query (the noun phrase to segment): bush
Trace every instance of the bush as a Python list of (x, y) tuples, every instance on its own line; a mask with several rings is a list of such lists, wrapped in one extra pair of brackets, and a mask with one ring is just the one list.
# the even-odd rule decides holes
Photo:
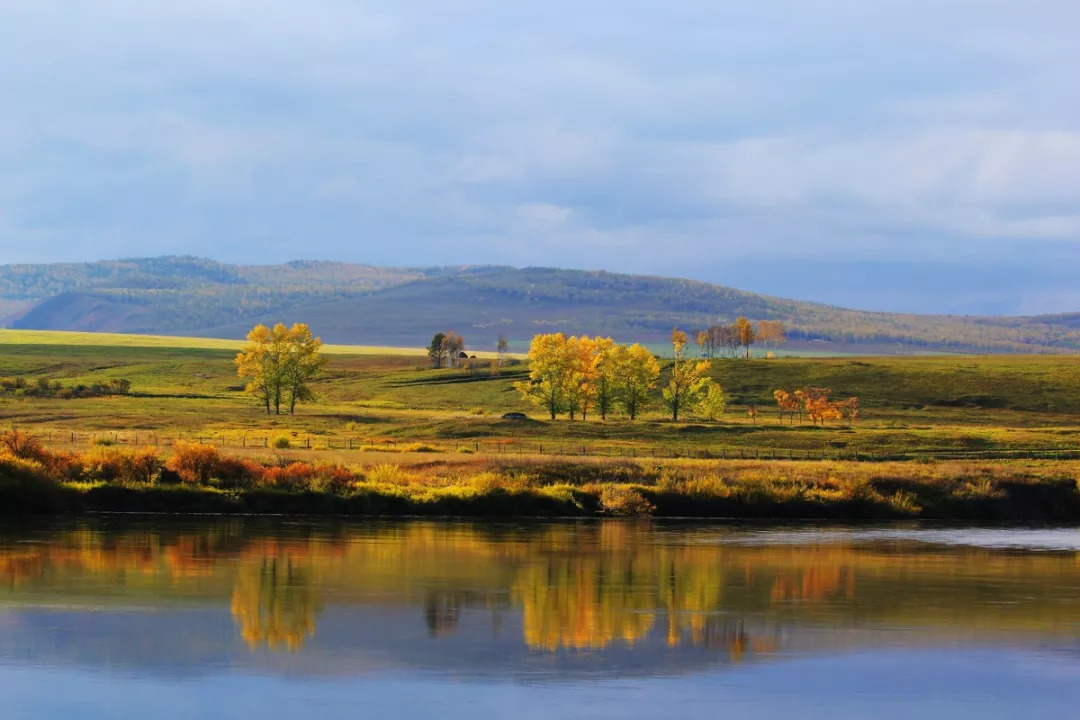
[(212, 446), (180, 441), (175, 444), (171, 457), (166, 462), (165, 467), (178, 475), (183, 482), (191, 484), (205, 484), (213, 477), (221, 459), (217, 449)]
[(401, 452), (428, 453), (432, 453), (439, 452), (439, 449), (433, 446), (423, 443), (411, 443), (401, 447)]
[(602, 488), (600, 499), (601, 505), (604, 511), (613, 515), (624, 516), (636, 516), (640, 517), (649, 516), (655, 511), (655, 507), (634, 487), (622, 485), (607, 485)]
[(96, 447), (81, 455), (81, 475), (84, 479), (131, 484), (149, 485), (155, 483), (162, 466), (156, 450), (150, 446), (139, 450), (124, 450), (106, 447)]
[(272, 447), (276, 449), (289, 449), (291, 445), (290, 438), (284, 435), (281, 435), (274, 438), (272, 442)]
[(42, 461), (48, 457), (48, 453), (44, 448), (40, 438), (35, 435), (16, 429), (0, 434), (0, 448), (15, 458), (29, 460)]

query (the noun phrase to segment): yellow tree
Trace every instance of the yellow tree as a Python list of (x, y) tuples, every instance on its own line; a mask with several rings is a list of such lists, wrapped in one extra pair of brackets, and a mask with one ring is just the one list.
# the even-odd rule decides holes
[(529, 353), (530, 374), (528, 380), (515, 383), (514, 387), (522, 393), (523, 398), (548, 411), (551, 420), (568, 408), (568, 391), (572, 373), (567, 350), (567, 338), (561, 333), (536, 335), (531, 342)]
[(567, 402), (571, 421), (575, 418), (576, 412), (580, 411), (583, 420), (587, 419), (587, 413), (596, 395), (596, 367), (595, 344), (593, 338), (584, 337), (571, 337), (567, 340), (566, 351), (569, 377), (567, 385)]
[(595, 390), (593, 400), (596, 410), (604, 421), (613, 410), (618, 396), (618, 383), (620, 348), (611, 338), (595, 337), (593, 341), (593, 346), (595, 377), (594, 382)]
[(639, 412), (648, 405), (651, 391), (656, 387), (660, 374), (660, 366), (655, 356), (646, 348), (638, 344), (628, 346), (618, 346), (615, 355), (615, 391), (617, 399), (631, 419), (635, 420)]
[(288, 331), (287, 354), (282, 366), (283, 386), (289, 397), (289, 413), (294, 414), (297, 403), (315, 400), (309, 383), (320, 375), (325, 365), (321, 352), (323, 343), (319, 337), (313, 337), (309, 327), (305, 324), (301, 323), (292, 326)]
[(280, 413), (283, 396), (288, 395), (290, 412), (294, 412), (297, 403), (314, 399), (308, 383), (317, 377), (323, 366), (321, 355), (322, 340), (312, 337), (309, 327), (301, 323), (289, 328), (279, 322), (271, 329), (259, 324), (248, 334), (247, 343), (234, 360), (238, 375), (247, 380), (245, 392), (258, 398), (268, 412)]
[(673, 421), (678, 421), (680, 410), (698, 403), (702, 393), (706, 391), (711, 381), (708, 376), (711, 364), (705, 360), (696, 361), (684, 357), (684, 351), (689, 338), (682, 330), (674, 329), (671, 338), (674, 357), (670, 378), (662, 393), (666, 405), (671, 412)]
[(744, 317), (740, 317), (736, 319), (735, 328), (739, 345), (743, 347), (744, 351), (744, 357), (750, 358), (750, 347), (756, 342), (756, 333), (753, 325), (751, 321)]
[(776, 320), (771, 321), (763, 320), (758, 323), (757, 332), (757, 341), (769, 346), (775, 347), (781, 343), (786, 342), (786, 337), (782, 321)]
[(259, 323), (247, 335), (247, 343), (235, 359), (238, 375), (248, 381), (244, 389), (247, 394), (257, 397), (264, 406), (267, 414), (270, 414), (280, 376), (280, 359), (273, 351), (273, 332), (267, 327)]

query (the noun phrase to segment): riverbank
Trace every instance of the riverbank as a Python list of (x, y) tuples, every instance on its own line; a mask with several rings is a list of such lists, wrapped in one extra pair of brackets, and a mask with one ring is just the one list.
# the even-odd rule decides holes
[(98, 447), (83, 453), (50, 452), (36, 443), (0, 453), (0, 512), (9, 514), (114, 512), (215, 513), (389, 516), (397, 515), (495, 517), (613, 516), (787, 518), (856, 520), (917, 518), (943, 520), (1080, 521), (1080, 461), (881, 463), (754, 461), (604, 461), (560, 462), (537, 459), (471, 458), (468, 462), (439, 460), (367, 466), (309, 464), (283, 455), (271, 462), (227, 455), (208, 445), (182, 444), (163, 456), (156, 451)]

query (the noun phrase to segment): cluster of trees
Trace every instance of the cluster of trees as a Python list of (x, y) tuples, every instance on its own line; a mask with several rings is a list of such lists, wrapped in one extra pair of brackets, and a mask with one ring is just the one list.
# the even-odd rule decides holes
[(819, 387), (799, 388), (792, 392), (781, 389), (774, 391), (773, 395), (777, 405), (779, 420), (782, 425), (786, 415), (789, 419), (789, 424), (793, 424), (796, 417), (802, 422), (806, 418), (815, 424), (824, 425), (827, 420), (836, 420), (845, 419), (850, 426), (858, 417), (860, 412), (859, 398), (854, 396), (841, 401), (830, 400), (831, 389)]
[(53, 397), (62, 399), (83, 398), (130, 394), (131, 382), (126, 379), (111, 379), (101, 383), (65, 385), (58, 381), (45, 378), (39, 378), (33, 383), (28, 382), (24, 377), (0, 379), (0, 390), (17, 395), (40, 397)]
[(787, 340), (782, 321), (760, 321), (756, 326), (745, 317), (739, 317), (732, 325), (714, 325), (697, 333), (696, 340), (702, 358), (726, 357), (731, 358), (741, 357), (750, 358), (752, 346), (759, 343), (774, 347)]
[(436, 333), (428, 347), (428, 356), (435, 368), (450, 367), (456, 367), (461, 360), (469, 358), (465, 351), (465, 342), (462, 336), (451, 331)]
[(238, 375), (247, 381), (245, 392), (260, 399), (268, 413), (280, 414), (282, 403), (287, 403), (289, 413), (293, 414), (298, 403), (315, 400), (309, 384), (320, 375), (325, 365), (321, 338), (313, 337), (307, 324), (294, 324), (291, 328), (279, 323), (271, 329), (261, 324), (254, 327), (247, 337), (247, 343), (235, 359)]
[(514, 384), (525, 399), (546, 410), (553, 421), (559, 413), (568, 413), (573, 420), (579, 413), (584, 420), (591, 409), (605, 418), (618, 407), (634, 419), (647, 403), (651, 392), (656, 387), (660, 374), (660, 365), (654, 355), (641, 345), (618, 345), (611, 338), (567, 337), (561, 333), (536, 335), (533, 339), (529, 349), (530, 372), (529, 379)]
[[(530, 375), (528, 380), (515, 383), (523, 398), (546, 410), (553, 421), (559, 413), (569, 414), (571, 421), (579, 415), (585, 420), (590, 411), (600, 414), (603, 419), (619, 408), (633, 420), (649, 405), (661, 375), (660, 363), (650, 351), (639, 344), (619, 346), (611, 338), (567, 337), (561, 333), (535, 335), (529, 350)], [(672, 340), (675, 357), (667, 383), (662, 388), (662, 398), (673, 419), (678, 420), (680, 413), (692, 408), (715, 420), (724, 411), (723, 390), (708, 377), (710, 366), (708, 361), (686, 359), (684, 351), (689, 339), (682, 331), (674, 330)]]

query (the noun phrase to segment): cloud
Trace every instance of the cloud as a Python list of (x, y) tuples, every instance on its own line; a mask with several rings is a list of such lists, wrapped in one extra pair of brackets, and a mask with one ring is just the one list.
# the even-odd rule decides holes
[(705, 0), (647, 0), (612, 11), (605, 4), (471, 0), (443, 4), (382, 0), (194, 0), (190, 2), (11, 0), (0, 5), (0, 64), (0, 91), (7, 101), (0, 122), (0, 260), (47, 260), (192, 251), (232, 260), (283, 260), (305, 255), (386, 263), (495, 262), (570, 265), (727, 278), (728, 263), (783, 257), (899, 259), (930, 252), (956, 256), (1000, 243), (1025, 244), (1080, 240), (1080, 97), (1072, 89), (1080, 52), (1073, 33), (1080, 9), (1072, 0), (917, 0), (864, 3), (788, 0), (723, 5)]

